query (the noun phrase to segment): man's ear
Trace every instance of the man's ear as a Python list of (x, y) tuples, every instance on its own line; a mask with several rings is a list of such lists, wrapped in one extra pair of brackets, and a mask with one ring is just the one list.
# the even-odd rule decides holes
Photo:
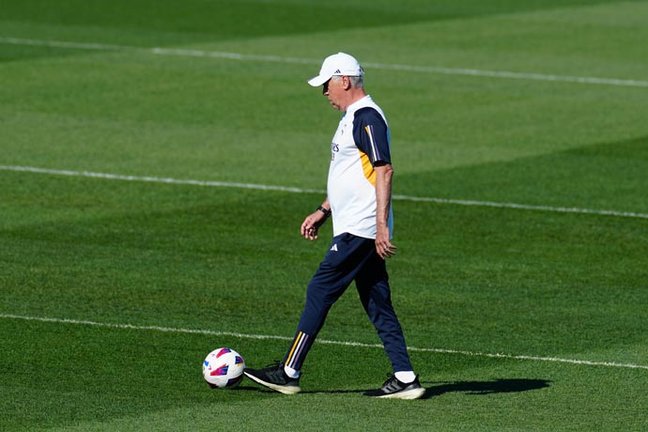
[(347, 76), (342, 76), (342, 82), (344, 91), (345, 90), (349, 90), (351, 87), (351, 82), (349, 77)]

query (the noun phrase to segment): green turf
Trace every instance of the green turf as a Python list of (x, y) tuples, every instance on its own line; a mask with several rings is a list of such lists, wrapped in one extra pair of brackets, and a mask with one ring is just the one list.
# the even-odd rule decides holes
[[(549, 207), (546, 211), (395, 200), (397, 256), (389, 262), (394, 300), (427, 395), (415, 402), (369, 400), (360, 393), (381, 383), (390, 369), (380, 348), (316, 343), (306, 364), (301, 394), (291, 398), (265, 391), (246, 381), (234, 391), (210, 391), (200, 376), (200, 362), (211, 349), (228, 344), (241, 352), (251, 366), (262, 366), (282, 356), (288, 341), (191, 333), (190, 329), (290, 337), (299, 318), (306, 285), (328, 245), (329, 225), (315, 244), (298, 238), (301, 219), (322, 201), (322, 193), (297, 193), (115, 180), (0, 170), (0, 431), (274, 430), (596, 430), (640, 431), (648, 428), (648, 327), (645, 310), (648, 303), (648, 152), (648, 87), (415, 72), (366, 66), (368, 90), (387, 112), (392, 128), (396, 194)], [(504, 71), (532, 74), (647, 81), (648, 2), (592, 1), (302, 1), (116, 1), (28, 1), (5, 1), (0, 18), (0, 165), (324, 189), (330, 137), (339, 117), (305, 81), (316, 73), (322, 56), (347, 49), (366, 63)], [(332, 310), (320, 339), (373, 345), (378, 342), (351, 288)], [(162, 55), (136, 48), (162, 47), (298, 58), (303, 63)], [(104, 44), (94, 48), (37, 45), (34, 40)], [(615, 215), (558, 212), (558, 207), (613, 211)], [(581, 364), (510, 358), (519, 355), (574, 360)]]

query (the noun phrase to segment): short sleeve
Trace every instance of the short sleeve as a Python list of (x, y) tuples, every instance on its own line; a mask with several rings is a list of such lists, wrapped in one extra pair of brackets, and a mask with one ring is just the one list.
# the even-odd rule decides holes
[(391, 164), (390, 145), (389, 129), (385, 121), (378, 111), (370, 107), (366, 107), (357, 111), (354, 116), (353, 127), (354, 140), (358, 148), (367, 155), (374, 166), (378, 165)]

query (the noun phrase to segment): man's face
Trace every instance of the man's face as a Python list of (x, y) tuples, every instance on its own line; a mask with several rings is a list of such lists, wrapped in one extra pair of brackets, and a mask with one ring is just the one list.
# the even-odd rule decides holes
[(346, 85), (348, 81), (348, 78), (344, 76), (334, 76), (323, 85), (323, 95), (327, 97), (332, 107), (338, 110), (343, 110), (343, 102), (345, 95)]

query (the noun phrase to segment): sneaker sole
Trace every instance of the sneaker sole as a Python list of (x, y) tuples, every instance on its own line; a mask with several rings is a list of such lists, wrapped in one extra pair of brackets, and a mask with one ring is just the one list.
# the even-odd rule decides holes
[(283, 386), (267, 382), (260, 379), (244, 371), (245, 376), (257, 383), (280, 393), (288, 395), (292, 395), (300, 392), (301, 388), (297, 386)]
[(378, 398), (392, 399), (396, 399), (411, 400), (417, 399), (423, 396), (425, 392), (425, 388), (414, 388), (416, 389), (407, 390), (394, 393), (381, 396), (378, 396)]

